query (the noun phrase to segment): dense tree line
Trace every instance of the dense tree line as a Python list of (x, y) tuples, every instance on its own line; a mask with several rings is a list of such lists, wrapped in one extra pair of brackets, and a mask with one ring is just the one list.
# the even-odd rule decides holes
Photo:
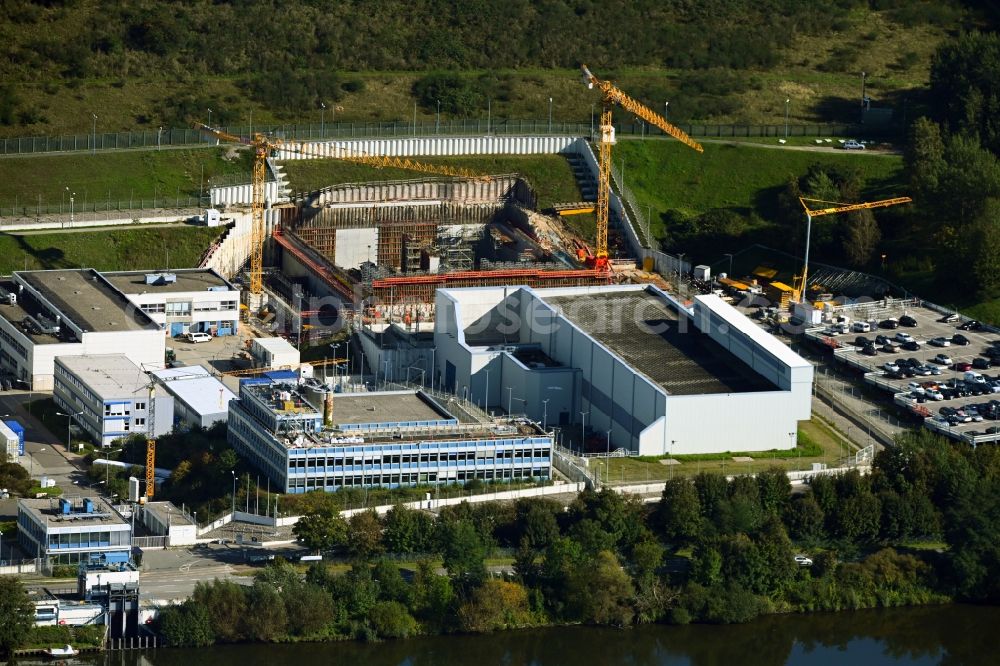
[[(225, 582), (201, 585), (188, 603), (163, 611), (159, 627), (173, 643), (195, 645), (224, 641), (404, 637), (421, 633), (482, 632), (555, 623), (582, 623), (617, 626), (651, 622), (744, 622), (769, 612), (853, 609), (943, 602), (951, 598), (1000, 602), (1000, 587), (992, 575), (1000, 564), (1000, 455), (994, 447), (971, 449), (922, 433), (910, 435), (877, 456), (872, 473), (816, 477), (805, 492), (794, 492), (782, 469), (730, 479), (709, 473), (667, 481), (661, 502), (654, 509), (609, 490), (582, 493), (567, 509), (548, 499), (524, 499), (511, 504), (488, 503), (448, 507), (437, 517), (398, 506), (382, 517), (369, 510), (345, 519), (323, 508), (302, 519), (294, 531), (310, 548), (347, 557), (352, 567), (340, 576), (319, 562), (303, 576), (281, 561), (257, 574), (252, 588)], [(514, 554), (513, 575), (490, 575), (486, 559), (500, 547)], [(943, 552), (912, 550), (906, 544), (941, 539), (948, 545)], [(813, 566), (799, 566), (793, 557), (799, 552), (811, 555)], [(398, 559), (418, 562), (401, 571)]]

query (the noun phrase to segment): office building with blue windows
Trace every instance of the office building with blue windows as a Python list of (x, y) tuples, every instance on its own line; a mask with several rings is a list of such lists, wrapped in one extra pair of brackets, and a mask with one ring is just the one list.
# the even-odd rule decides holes
[(106, 564), (128, 562), (130, 558), (132, 532), (130, 523), (104, 498), (54, 499), (19, 499), (17, 520), (19, 546), (27, 555), (47, 560), (51, 564), (99, 563)]
[(455, 416), (445, 406), (421, 391), (394, 391), (346, 394), (334, 393), (318, 382), (299, 383), (292, 373), (275, 372), (241, 382), (239, 399), (230, 403), (228, 438), (238, 453), (266, 474), (282, 493), (302, 493), (314, 490), (334, 491), (347, 487), (381, 486), (390, 487), (462, 483), (476, 479), (496, 483), (551, 479), (552, 437), (529, 420), (483, 423), (454, 408)]

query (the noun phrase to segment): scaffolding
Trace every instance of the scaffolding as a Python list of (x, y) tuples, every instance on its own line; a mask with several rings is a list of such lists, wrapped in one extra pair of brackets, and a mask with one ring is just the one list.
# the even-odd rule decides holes
[(377, 262), (381, 266), (408, 272), (420, 271), (421, 252), (433, 246), (437, 238), (438, 221), (414, 221), (380, 223), (378, 227)]
[(610, 283), (611, 277), (608, 273), (591, 270), (551, 270), (524, 269), (497, 271), (472, 271), (377, 279), (372, 282), (372, 290), (377, 302), (393, 307), (401, 305), (432, 303), (436, 289), (450, 288), (522, 285), (533, 287), (557, 287), (602, 285)]

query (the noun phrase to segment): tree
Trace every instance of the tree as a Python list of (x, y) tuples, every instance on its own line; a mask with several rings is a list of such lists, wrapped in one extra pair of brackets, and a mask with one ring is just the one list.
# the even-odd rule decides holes
[(347, 532), (347, 546), (349, 551), (353, 556), (362, 560), (368, 560), (382, 553), (384, 549), (382, 542), (382, 524), (377, 513), (373, 510), (368, 510), (351, 516)]
[(256, 581), (250, 589), (248, 596), (248, 607), (253, 611), (247, 613), (243, 619), (243, 633), (248, 639), (263, 642), (273, 642), (279, 640), (287, 634), (288, 626), (288, 620), (284, 601), (280, 592), (271, 584), (266, 582)]
[(871, 210), (866, 209), (851, 212), (847, 215), (846, 230), (843, 240), (843, 247), (845, 255), (851, 265), (858, 267), (864, 267), (870, 262), (873, 254), (881, 239), (881, 231)]
[(486, 554), (486, 547), (471, 522), (463, 519), (449, 522), (441, 526), (442, 562), (452, 578), (461, 581), (464, 586), (477, 586), (486, 576), (484, 561)]
[(293, 534), (304, 543), (306, 547), (315, 552), (330, 550), (337, 546), (344, 544), (347, 539), (348, 529), (348, 524), (340, 515), (329, 510), (308, 514), (301, 517), (293, 527)]
[(973, 32), (962, 35), (956, 39), (944, 41), (932, 59), (930, 78), (931, 93), (928, 98), (932, 103), (935, 117), (946, 123), (951, 132), (980, 136), (985, 146), (995, 152), (1000, 152), (1000, 128), (995, 120), (1000, 116), (1000, 88), (997, 83), (1000, 79), (1000, 37), (994, 33)]
[(368, 621), (378, 637), (392, 639), (409, 637), (417, 632), (418, 626), (416, 621), (403, 604), (395, 601), (380, 601), (373, 606), (368, 614)]
[(214, 636), (212, 632), (212, 621), (207, 609), (203, 604), (191, 598), (178, 606), (169, 606), (161, 611), (158, 622), (161, 633), (165, 636), (170, 645), (180, 647), (201, 647), (211, 645), (214, 641)]
[(410, 509), (398, 503), (385, 515), (385, 528), (383, 539), (387, 551), (393, 553), (426, 553), (433, 551), (433, 532), (434, 528), (433, 519), (424, 512)]
[(689, 543), (700, 534), (702, 527), (702, 508), (697, 488), (686, 478), (674, 478), (666, 482), (656, 514), (657, 521), (667, 542), (677, 547)]
[(456, 597), (449, 577), (436, 574), (434, 570), (435, 566), (430, 560), (423, 560), (417, 563), (417, 569), (414, 575), (412, 608), (417, 617), (430, 629), (440, 631), (446, 630), (453, 616), (453, 609)]
[(412, 588), (404, 579), (397, 565), (385, 559), (379, 559), (372, 570), (372, 577), (378, 583), (379, 591), (379, 597), (384, 600), (399, 601), (409, 606), (412, 595)]
[(555, 538), (560, 537), (560, 531), (556, 516), (563, 512), (560, 503), (549, 500), (531, 498), (519, 500), (516, 506), (517, 517), (515, 527), (518, 537), (519, 545), (538, 551), (543, 550), (549, 546)]
[(814, 543), (822, 538), (825, 518), (823, 511), (812, 494), (798, 496), (790, 502), (784, 514), (784, 520), (792, 537), (799, 541), (807, 543)]
[(499, 580), (488, 580), (474, 591), (470, 599), (458, 609), (459, 626), (462, 631), (481, 633), (526, 627), (534, 624), (526, 589), (518, 583)]
[(632, 583), (613, 552), (602, 551), (596, 555), (589, 567), (578, 567), (570, 574), (567, 591), (568, 611), (583, 622), (605, 625), (622, 626), (630, 624), (634, 616), (632, 601), (634, 594)]
[(23, 645), (34, 625), (35, 609), (27, 593), (19, 579), (7, 576), (0, 576), (0, 655), (8, 656), (16, 649)]
[(240, 634), (241, 620), (246, 615), (246, 587), (231, 581), (216, 580), (211, 583), (201, 582), (197, 583), (192, 596), (193, 600), (200, 603), (206, 608), (216, 640), (224, 642), (237, 642), (245, 638)]
[(910, 179), (911, 187), (917, 197), (922, 198), (937, 191), (941, 175), (945, 168), (945, 146), (940, 127), (928, 118), (922, 116), (913, 123), (904, 154), (904, 159)]
[(309, 636), (318, 634), (321, 630), (332, 622), (334, 618), (334, 607), (331, 595), (325, 590), (315, 585), (309, 584), (302, 584), (293, 589), (282, 589), (282, 595), (285, 606), (289, 633), (295, 636)]

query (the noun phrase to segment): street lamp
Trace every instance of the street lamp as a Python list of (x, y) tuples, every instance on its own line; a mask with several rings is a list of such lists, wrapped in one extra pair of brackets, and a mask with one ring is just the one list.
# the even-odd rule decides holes
[(582, 454), (583, 449), (585, 438), (585, 431), (586, 415), (590, 412), (581, 410), (581, 415), (582, 419), (581, 424), (581, 435), (580, 450)]
[(606, 456), (609, 460), (610, 456), (610, 436), (611, 438), (612, 429), (610, 429), (606, 431), (607, 437), (607, 449)]
[(785, 139), (788, 140), (788, 131), (789, 107), (790, 99), (786, 98), (785, 103)]
[(440, 125), (440, 99), (438, 99), (437, 102), (436, 120), (435, 131), (436, 134), (439, 133)]
[(207, 108), (208, 116), (208, 126), (211, 127), (211, 120), (212, 110), (211, 108)]
[[(29, 455), (29, 478), (33, 478), (33, 466), (34, 456)], [(44, 451), (45, 449), (44, 447), (40, 447), (36, 453), (36, 455)]]
[(96, 123), (98, 116), (92, 113), (93, 123), (93, 146), (92, 153), (96, 154)]
[(325, 110), (326, 108), (325, 103), (321, 103), (321, 138), (323, 138), (325, 134), (324, 129), (325, 131)]
[(161, 136), (163, 129), (161, 125), (159, 128), (158, 126), (157, 139), (157, 150), (161, 150)]
[(232, 496), (232, 500), (231, 519), (235, 517), (235, 502), (236, 480), (235, 471), (230, 469), (233, 481)]
[(1, 529), (0, 531), (0, 564), (1, 566), (3, 562), (2, 543), (2, 539), (3, 533)]
[(547, 432), (546, 426), (547, 422), (547, 404), (550, 399), (545, 399), (541, 402), (543, 402), (543, 432)]
[(735, 256), (731, 253), (727, 253), (723, 254), (729, 258), (729, 272), (728, 276), (731, 280), (732, 279), (733, 261), (733, 256)]
[[(798, 451), (797, 444), (795, 440), (796, 434), (795, 432), (788, 433), (790, 438), (793, 450), (795, 449), (800, 460), (800, 451)], [(799, 466), (799, 463), (797, 463), (797, 470)]]
[(668, 115), (669, 101), (665, 101), (665, 106), (664, 119), (668, 121)]
[(549, 97), (549, 107), (548, 130), (550, 134), (552, 131), (552, 110), (553, 98)]
[(72, 418), (82, 415), (84, 411), (80, 411), (70, 414), (59, 412), (57, 412), (57, 415), (67, 417), (67, 442), (66, 449), (68, 453), (71, 449), (71, 428)]

